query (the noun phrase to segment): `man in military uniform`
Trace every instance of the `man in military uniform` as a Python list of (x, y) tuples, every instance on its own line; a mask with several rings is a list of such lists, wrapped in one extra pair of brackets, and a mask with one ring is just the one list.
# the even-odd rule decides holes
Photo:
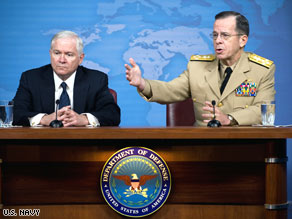
[(139, 67), (132, 58), (129, 59), (131, 66), (126, 64), (126, 77), (130, 84), (136, 87), (142, 97), (148, 101), (158, 102), (163, 104), (182, 101), (190, 97), (193, 99), (195, 115), (196, 119), (195, 126), (205, 126), (213, 117), (213, 109), (211, 101), (216, 100), (215, 115), (222, 125), (249, 125), (261, 123), (261, 113), (260, 106), (262, 102), (274, 100), (275, 93), (274, 86), (274, 78), (275, 66), (272, 61), (266, 59), (252, 53), (244, 52), (244, 48), (248, 40), (249, 30), (249, 24), (247, 19), (242, 15), (236, 12), (230, 11), (225, 11), (216, 15), (213, 30), (211, 36), (213, 40), (215, 55), (196, 55), (192, 56), (185, 71), (178, 77), (170, 82), (166, 82), (155, 80), (149, 80), (142, 78)]

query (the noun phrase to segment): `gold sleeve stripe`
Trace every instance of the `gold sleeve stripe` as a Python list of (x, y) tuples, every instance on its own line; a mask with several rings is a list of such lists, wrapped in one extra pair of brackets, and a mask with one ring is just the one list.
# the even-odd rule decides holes
[(273, 63), (273, 61), (267, 59), (252, 53), (250, 53), (249, 56), (249, 60), (264, 66), (268, 68), (270, 68), (270, 67)]
[(190, 61), (213, 61), (215, 58), (215, 56), (213, 55), (192, 55), (190, 59)]

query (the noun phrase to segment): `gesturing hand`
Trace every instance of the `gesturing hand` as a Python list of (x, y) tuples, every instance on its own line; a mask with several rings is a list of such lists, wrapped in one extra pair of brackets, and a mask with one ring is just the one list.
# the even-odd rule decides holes
[(141, 75), (141, 71), (139, 67), (135, 62), (133, 58), (130, 58), (129, 61), (131, 65), (125, 64), (126, 72), (126, 79), (130, 82), (129, 84), (136, 87), (141, 91), (143, 91), (145, 87), (145, 82)]

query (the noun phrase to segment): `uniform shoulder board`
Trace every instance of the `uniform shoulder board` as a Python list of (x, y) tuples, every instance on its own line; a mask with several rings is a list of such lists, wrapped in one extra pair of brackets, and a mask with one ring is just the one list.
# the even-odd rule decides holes
[(273, 61), (267, 59), (257, 55), (253, 53), (249, 53), (248, 58), (249, 56), (249, 60), (259, 64), (268, 68), (270, 68), (270, 67), (273, 63)]
[(212, 55), (192, 55), (190, 59), (190, 61), (213, 61), (215, 58), (215, 56), (211, 54)]

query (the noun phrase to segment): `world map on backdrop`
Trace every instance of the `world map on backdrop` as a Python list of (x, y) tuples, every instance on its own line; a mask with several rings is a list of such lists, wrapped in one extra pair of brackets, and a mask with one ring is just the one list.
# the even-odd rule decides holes
[(178, 76), (184, 70), (191, 55), (196, 54), (208, 54), (213, 53), (213, 45), (209, 35), (212, 31), (215, 13), (225, 10), (235, 10), (244, 14), (248, 19), (253, 21), (251, 25), (252, 32), (256, 29), (257, 34), (251, 34), (246, 50), (255, 51), (263, 42), (263, 36), (270, 31), (270, 17), (283, 7), (284, 0), (272, 1), (267, 4), (267, 0), (240, 1), (222, 0), (170, 1), (102, 0), (104, 1), (84, 0), (81, 6), (79, 1), (60, 1), (54, 0), (44, 3), (32, 0), (28, 1), (1, 1), (1, 23), (4, 33), (1, 37), (1, 47), (5, 52), (5, 56), (1, 54), (1, 64), (5, 71), (0, 77), (0, 99), (12, 99), (16, 91), (21, 72), (44, 65), (50, 62), (48, 50), (51, 37), (57, 32), (64, 29), (68, 29), (77, 33), (82, 37), (85, 47), (85, 55), (84, 66), (102, 71), (109, 75), (109, 86), (118, 92), (118, 103), (122, 110), (122, 121), (121, 126), (165, 126), (165, 106), (154, 103), (147, 103), (138, 95), (135, 88), (130, 86), (125, 78), (124, 64), (128, 62), (129, 57), (133, 57), (140, 66), (145, 78), (168, 81)]

